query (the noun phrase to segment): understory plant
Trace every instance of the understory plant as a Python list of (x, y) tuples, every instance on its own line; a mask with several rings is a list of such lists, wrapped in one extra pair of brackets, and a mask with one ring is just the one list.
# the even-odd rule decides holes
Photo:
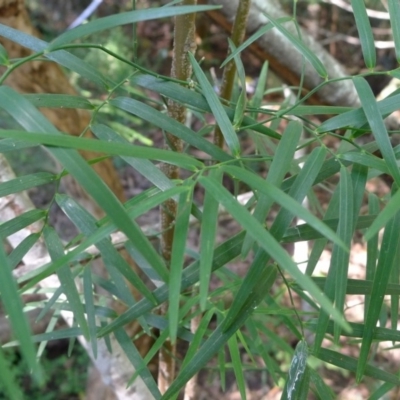
[[(261, 368), (267, 373), (269, 386), (281, 386), (283, 399), (306, 399), (310, 391), (323, 400), (336, 396), (317, 369), (328, 364), (353, 373), (358, 383), (368, 376), (379, 382), (370, 398), (379, 398), (400, 383), (397, 372), (382, 369), (376, 359), (378, 343), (395, 347), (400, 338), (398, 329), (400, 197), (399, 146), (392, 146), (390, 138), (397, 133), (386, 128), (384, 119), (399, 108), (400, 90), (377, 102), (364, 76), (377, 74), (374, 42), (364, 2), (352, 1), (366, 66), (369, 72), (351, 78), (360, 99), (360, 107), (311, 106), (306, 100), (332, 82), (319, 58), (285, 28), (286, 24), (297, 24), (296, 18), (286, 21), (271, 18), (265, 29), (278, 29), (303, 57), (304, 64), (321, 77), (321, 84), (307, 95), (299, 87), (278, 105), (268, 103), (267, 93), (268, 62), (262, 67), (253, 96), (246, 93), (246, 73), (239, 55), (259, 35), (259, 31), (245, 41), (229, 41), (229, 56), (222, 62), (234, 68), (232, 92), (220, 98), (207, 71), (189, 45), (181, 55), (188, 67), (189, 78), (161, 75), (97, 43), (85, 43), (85, 37), (123, 25), (161, 18), (192, 15), (219, 7), (204, 5), (175, 5), (131, 11), (101, 18), (66, 32), (49, 43), (1, 24), (0, 36), (29, 48), (33, 54), (21, 59), (9, 59), (6, 49), (0, 46), (0, 107), (13, 121), (0, 129), (1, 176), (0, 193), (2, 203), (0, 236), (14, 248), (9, 252), (0, 247), (0, 299), (13, 329), (15, 342), (36, 380), (44, 380), (37, 354), (41, 354), (47, 341), (62, 338), (79, 338), (96, 364), (110, 358), (116, 372), (127, 368), (114, 351), (119, 345), (131, 369), (123, 386), (141, 384), (132, 398), (174, 399), (192, 377), (209, 365), (217, 366), (223, 390), (227, 371), (232, 369), (242, 398), (246, 398), (245, 369)], [(43, 58), (64, 67), (97, 86), (100, 94), (96, 98), (57, 93), (19, 94), (4, 83), (19, 67)], [(149, 187), (122, 204), (93, 170), (92, 165), (107, 157), (119, 157), (144, 177)], [(164, 134), (166, 146), (161, 148), (132, 143), (117, 133), (101, 114), (104, 107), (131, 121), (133, 117)], [(45, 171), (15, 176), (3, 154), (41, 145), (62, 166), (58, 174)], [(54, 182), (57, 188), (50, 205), (57, 205), (80, 233), (67, 243), (50, 223), (49, 208), (33, 208), (23, 191)], [(38, 108), (77, 108), (91, 111), (90, 129), (97, 138), (74, 137), (59, 131)], [(178, 374), (161, 392), (147, 364), (159, 350), (172, 349), (177, 340), (187, 347), (182, 357), (172, 354)], [(93, 48), (127, 64), (129, 73), (118, 81), (101, 73), (98, 68), (72, 53), (75, 48)], [(59, 183), (70, 174), (104, 212), (105, 217), (96, 219), (74, 197), (60, 193)], [(53, 317), (45, 333), (33, 336), (25, 313), (33, 307), (41, 308), (40, 318), (51, 312), (66, 319), (70, 328), (56, 330)], [(367, 246), (365, 276), (349, 279), (349, 266), (353, 239), (361, 234)], [(154, 343), (147, 355), (141, 355), (124, 327), (134, 320), (142, 326), (139, 335), (154, 336)], [(11, 399), (23, 398), (0, 347), (0, 376)], [(400, 61), (400, 6), (397, 0), (388, 0), (397, 57)], [(362, 295), (365, 311), (356, 322), (345, 315), (349, 296)], [(383, 174), (393, 182), (390, 194), (379, 197), (368, 190), (370, 182)], [(159, 226), (141, 226), (138, 220), (160, 206), (166, 222)], [(302, 262), (294, 261), (287, 247), (305, 242), (309, 250)], [(314, 272), (325, 249), (330, 249), (329, 267), (324, 275)], [(37, 291), (45, 295), (38, 301), (23, 304), (22, 296)], [(86, 162), (77, 150), (97, 151), (99, 157)], [(93, 266), (101, 258), (108, 274), (102, 277)], [(239, 275), (233, 265), (239, 261), (247, 265), (245, 275)], [(178, 120), (170, 109), (177, 105), (186, 115)], [(339, 349), (356, 344), (356, 357)], [(161, 237), (169, 239), (168, 249), (153, 243)], [(400, 69), (378, 73), (399, 78)], [(110, 305), (116, 302), (126, 307), (119, 313)], [(235, 222), (235, 229), (225, 227), (227, 219)], [(131, 287), (141, 294), (140, 300), (132, 296)], [(320, 123), (316, 117), (321, 114), (330, 116)], [(241, 360), (244, 352), (250, 361)], [(120, 255), (123, 250), (130, 263)]]

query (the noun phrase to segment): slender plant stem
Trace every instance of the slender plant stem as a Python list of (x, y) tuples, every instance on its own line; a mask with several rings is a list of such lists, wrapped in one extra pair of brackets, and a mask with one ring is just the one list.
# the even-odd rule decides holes
[[(248, 16), (251, 4), (251, 0), (240, 0), (236, 13), (235, 20), (232, 28), (231, 39), (234, 45), (237, 47), (242, 43), (246, 30)], [(220, 97), (229, 101), (231, 98), (235, 80), (236, 72), (236, 68), (234, 60), (232, 60), (224, 67), (222, 82), (220, 92)], [(224, 139), (220, 128), (217, 126), (214, 133), (214, 143), (221, 148), (224, 146)]]
[[(171, 76), (179, 80), (185, 81), (190, 78), (192, 71), (188, 53), (196, 51), (195, 32), (195, 14), (188, 14), (175, 17), (174, 48), (171, 72)], [(168, 267), (170, 267), (171, 255), (173, 243), (174, 227), (177, 205), (172, 198), (162, 205), (160, 212), (161, 226), (162, 233), (161, 238), (161, 253)], [(159, 352), (159, 370), (158, 383), (161, 394), (165, 392), (174, 380), (175, 370), (175, 360), (176, 346), (170, 342), (166, 342), (163, 349)], [(186, 108), (182, 105), (169, 100), (168, 107), (168, 111), (170, 116), (179, 122), (184, 124), (186, 121)], [(182, 152), (183, 148), (183, 144), (181, 140), (174, 136), (173, 133), (166, 133), (166, 147), (173, 151)], [(169, 179), (179, 179), (179, 168), (173, 165), (163, 164), (163, 171)], [(184, 0), (181, 5), (196, 5), (197, 0)], [(167, 309), (167, 304), (164, 303), (160, 313), (166, 314)]]

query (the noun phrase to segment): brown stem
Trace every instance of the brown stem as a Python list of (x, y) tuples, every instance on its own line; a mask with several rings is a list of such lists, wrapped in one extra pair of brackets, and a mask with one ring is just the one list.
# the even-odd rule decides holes
[[(251, 4), (251, 0), (240, 0), (236, 13), (235, 20), (232, 28), (231, 39), (234, 45), (237, 47), (241, 44), (245, 35), (248, 16)], [(231, 98), (235, 80), (236, 70), (235, 62), (233, 60), (227, 64), (224, 69), (220, 94), (222, 98), (229, 101)], [(224, 146), (224, 139), (220, 128), (217, 126), (214, 133), (214, 143), (221, 148)]]
[[(171, 76), (184, 81), (190, 78), (192, 71), (191, 65), (188, 56), (189, 51), (194, 53), (196, 48), (195, 35), (195, 13), (175, 17), (174, 45)], [(161, 227), (162, 232), (161, 241), (161, 253), (168, 267), (170, 265), (174, 231), (174, 226), (177, 204), (172, 198), (163, 204), (160, 211)], [(163, 349), (159, 352), (159, 372), (158, 383), (161, 394), (165, 392), (174, 380), (175, 370), (175, 361), (176, 347), (170, 342), (166, 342)], [(169, 116), (181, 123), (185, 123), (186, 119), (186, 107), (169, 100), (168, 107)], [(181, 140), (174, 136), (173, 133), (166, 133), (166, 147), (174, 151), (181, 152), (183, 148), (183, 144)], [(175, 166), (164, 164), (163, 170), (167, 177), (171, 179), (179, 179), (179, 168)], [(196, 5), (197, 0), (184, 0), (181, 5)], [(160, 313), (165, 314), (167, 310), (167, 304), (164, 303)]]

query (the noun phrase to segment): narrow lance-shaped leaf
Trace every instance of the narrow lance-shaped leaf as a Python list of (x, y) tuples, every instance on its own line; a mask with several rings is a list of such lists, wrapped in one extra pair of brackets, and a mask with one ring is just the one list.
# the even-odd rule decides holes
[(382, 211), (378, 215), (367, 231), (364, 236), (365, 240), (369, 241), (371, 239), (378, 234), (379, 230), (387, 224), (394, 216), (398, 212), (400, 208), (400, 191), (398, 190), (391, 198)]
[[(321, 360), (348, 371), (355, 372), (357, 367), (357, 360), (340, 352), (336, 352), (328, 349), (323, 348), (316, 354), (312, 354), (316, 357)], [(390, 373), (371, 365), (366, 365), (365, 371), (365, 375), (375, 379), (393, 383), (399, 386), (400, 380), (396, 375)]]
[(35, 187), (48, 183), (56, 181), (56, 176), (52, 174), (44, 172), (40, 172), (33, 174), (25, 175), (0, 184), (0, 197), (6, 196), (10, 194), (16, 193)]
[[(57, 52), (45, 54), (46, 58), (55, 61), (59, 64), (75, 72), (81, 76), (90, 80), (104, 88), (111, 88), (115, 83), (101, 75), (93, 66), (85, 62), (77, 57), (66, 51), (57, 51)], [(34, 51), (42, 53), (48, 47), (48, 43), (36, 37), (10, 27), (6, 25), (0, 24), (0, 35), (10, 40)]]
[[(322, 133), (339, 129), (350, 127), (354, 129), (363, 127), (368, 121), (366, 116), (362, 108), (354, 109), (334, 117), (326, 121), (320, 125), (317, 129), (317, 133)], [(382, 100), (377, 103), (378, 107), (379, 113), (384, 117), (397, 110), (400, 99), (400, 95), (398, 94), (386, 98)]]
[[(282, 247), (278, 244), (276, 240), (247, 210), (243, 208), (231, 194), (217, 182), (209, 177), (200, 177), (199, 181), (205, 188), (211, 192), (214, 196), (239, 223), (245, 229), (250, 233), (260, 246), (271, 258), (275, 259), (280, 266), (292, 275), (294, 279), (301, 283), (306, 290), (319, 301), (322, 307), (332, 314), (337, 322), (347, 329), (347, 324), (343, 322), (341, 314), (337, 312), (332, 305), (309, 278), (301, 273), (297, 266)], [(260, 178), (263, 186), (266, 182)], [(298, 203), (292, 200), (292, 202), (300, 206)], [(232, 169), (235, 167), (223, 167)]]
[(8, 66), (9, 64), (9, 59), (8, 54), (6, 50), (2, 44), (0, 44), (0, 65), (4, 66)]
[[(217, 227), (218, 217), (218, 210), (219, 204), (217, 200), (210, 192), (206, 191), (204, 199), (203, 219), (202, 220), (200, 238), (200, 305), (203, 312), (206, 307), (208, 289), (211, 276), (212, 265)], [(211, 171), (210, 176), (214, 178), (219, 182), (221, 182), (222, 174), (216, 169)]]
[(242, 364), (237, 339), (235, 334), (229, 338), (228, 343), (229, 350), (234, 371), (237, 385), (238, 386), (241, 397), (242, 400), (246, 400), (246, 390)]
[(132, 340), (123, 329), (119, 329), (115, 331), (115, 336), (118, 342), (122, 348), (125, 354), (131, 363), (134, 367), (136, 371), (139, 371), (139, 374), (143, 380), (144, 383), (149, 391), (149, 393), (141, 393), (147, 399), (150, 393), (155, 399), (160, 399), (161, 395), (157, 386), (148, 368), (144, 363), (143, 359), (140, 354), (136, 347), (133, 343)]
[[(353, 206), (353, 190), (350, 176), (346, 168), (342, 167), (340, 174), (340, 181), (339, 185), (340, 189), (339, 220), (338, 229), (337, 233), (348, 247), (350, 247), (353, 234)], [(343, 311), (344, 307), (348, 274), (350, 254), (342, 249), (335, 246), (333, 252), (338, 252), (334, 260), (333, 254), (330, 269), (334, 270), (336, 274), (335, 306), (339, 311)], [(341, 330), (337, 323), (335, 326), (334, 339), (337, 344), (339, 342)]]
[(400, 64), (400, 3), (396, 0), (388, 0), (387, 3), (389, 10), (390, 20), (393, 34), (393, 38), (395, 43), (396, 57), (397, 60)]
[(9, 236), (18, 231), (40, 220), (46, 216), (46, 212), (44, 210), (34, 209), (26, 212), (12, 219), (2, 223), (0, 226), (0, 238), (5, 239)]
[(191, 13), (217, 9), (221, 7), (217, 6), (210, 6), (201, 5), (197, 6), (158, 7), (132, 11), (97, 19), (88, 23), (67, 31), (59, 36), (51, 42), (47, 50), (49, 52), (64, 44), (71, 42), (79, 38), (119, 26), (144, 21)]
[[(124, 259), (112, 244), (108, 237), (96, 244), (103, 258), (107, 270), (111, 278), (117, 286), (120, 293), (119, 297), (128, 305), (134, 305), (136, 302), (128, 286), (124, 280), (124, 277), (144, 296), (148, 298), (156, 304), (156, 301), (149, 290)], [(57, 194), (56, 199), (57, 203), (64, 212), (83, 234), (88, 236), (94, 233), (99, 229), (96, 223), (95, 218), (74, 200), (66, 195), (61, 195)], [(145, 321), (139, 321), (142, 323)]]
[[(192, 130), (165, 114), (137, 100), (125, 97), (118, 97), (109, 101), (109, 104), (129, 113), (135, 115), (164, 130), (172, 132), (177, 137), (181, 139), (185, 142), (203, 151), (208, 154), (213, 158), (220, 161), (225, 161), (230, 160), (233, 158), (227, 154), (216, 146), (200, 136), (195, 134)], [(174, 152), (172, 155), (185, 155)]]
[[(286, 174), (289, 170), (299, 140), (302, 132), (302, 125), (295, 121), (290, 121), (282, 136), (276, 150), (266, 178), (266, 181), (270, 184), (279, 188)], [(258, 199), (253, 215), (260, 222), (265, 220), (274, 199), (265, 193), (260, 193)], [(248, 234), (243, 244), (242, 257), (246, 257), (254, 242), (254, 240)]]
[[(367, 241), (367, 251), (366, 274), (366, 280), (373, 281), (376, 269), (376, 266), (378, 258), (378, 245), (379, 237), (377, 233)], [(379, 200), (375, 194), (369, 192), (368, 201), (368, 210), (370, 215), (378, 214), (380, 210)], [(370, 301), (370, 295), (365, 296), (364, 316), (364, 320), (366, 319), (367, 311), (369, 307)]]
[[(220, 67), (222, 68), (238, 54), (243, 51), (243, 50), (265, 34), (275, 26), (271, 23), (268, 23), (264, 25), (253, 34), (245, 41), (232, 52), (224, 61), (221, 65)], [(283, 17), (276, 20), (277, 22), (282, 23), (292, 21), (292, 17)]]
[(291, 33), (277, 20), (268, 15), (266, 15), (270, 21), (290, 42), (311, 64), (320, 76), (325, 79), (329, 76), (325, 67), (313, 51), (310, 50), (300, 39), (296, 37)]
[(175, 221), (173, 241), (171, 256), (169, 287), (170, 288), (168, 314), (171, 341), (174, 343), (176, 339), (179, 320), (179, 305), (181, 289), (181, 281), (184, 262), (185, 251), (189, 226), (189, 220), (191, 212), (191, 208), (193, 199), (193, 187), (189, 187), (187, 192), (181, 193), (179, 197), (177, 212)]
[(263, 269), (260, 279), (254, 292), (249, 294), (248, 301), (245, 305), (242, 311), (232, 326), (225, 332), (220, 324), (207, 340), (203, 344), (194, 358), (186, 365), (185, 369), (181, 370), (178, 376), (169, 388), (162, 398), (162, 400), (170, 399), (174, 395), (185, 385), (187, 381), (203, 367), (216, 353), (222, 349), (232, 335), (242, 326), (253, 311), (255, 304), (259, 304), (268, 292), (275, 281), (277, 272), (275, 266), (270, 266)]
[[(240, 245), (244, 236), (244, 232), (241, 232), (217, 247), (214, 252), (213, 271), (220, 268), (237, 257), (240, 253)], [(102, 329), (97, 335), (101, 337), (124, 325), (130, 321), (150, 311), (154, 308), (153, 304), (146, 299), (142, 299), (135, 305), (117, 318), (107, 326)], [(199, 260), (197, 260), (185, 269), (184, 268), (182, 279), (181, 290), (186, 289), (199, 281)], [(164, 284), (164, 285), (156, 289), (153, 293), (157, 299), (159, 304), (167, 300), (169, 295), (169, 290), (168, 285)]]
[(366, 368), (369, 353), (377, 323), (383, 302), (384, 297), (399, 244), (399, 237), (398, 233), (400, 229), (400, 212), (397, 212), (391, 221), (389, 221), (384, 231), (380, 253), (373, 283), (369, 306), (367, 312), (364, 331), (358, 363), (356, 377), (357, 381), (361, 380)]
[[(121, 158), (134, 168), (152, 183), (161, 190), (165, 190), (170, 188), (174, 186), (174, 185), (159, 168), (153, 164), (150, 160), (144, 159), (139, 159), (131, 157), (123, 157)], [(129, 142), (116, 133), (111, 129), (105, 125), (97, 124), (92, 127), (92, 131), (99, 139), (112, 141), (128, 145)]]
[(361, 77), (354, 77), (353, 80), (355, 86), (367, 119), (372, 131), (374, 137), (381, 151), (383, 158), (387, 164), (389, 170), (397, 185), (400, 186), (400, 173), (389, 137), (389, 136), (378, 108), (376, 100), (371, 88), (365, 79)]
[(9, 130), (0, 130), (0, 137), (21, 139), (43, 145), (52, 146), (50, 151), (54, 151), (56, 147), (71, 149), (88, 150), (113, 155), (129, 156), (143, 158), (158, 160), (173, 164), (192, 170), (203, 165), (201, 162), (185, 154), (176, 154), (175, 158), (167, 150), (131, 145), (128, 146), (121, 143), (115, 143), (66, 135), (51, 135), (47, 133), (39, 133)]
[[(237, 55), (233, 58), (236, 66), (237, 74), (239, 78), (241, 89), (239, 96), (237, 100), (233, 122), (233, 126), (236, 131), (240, 129), (244, 116), (247, 102), (246, 89), (246, 79), (244, 67), (240, 57)], [(229, 40), (229, 46), (231, 51), (235, 51), (236, 47), (230, 38)]]
[(202, 94), (206, 99), (228, 146), (234, 157), (238, 157), (240, 153), (240, 144), (236, 133), (219, 99), (210, 83), (193, 55), (189, 52), (188, 54), (193, 67), (193, 70), (197, 78), (202, 89)]
[[(144, 256), (157, 270), (161, 277), (167, 280), (168, 272), (163, 261), (143, 233), (135, 221), (131, 220), (125, 209), (108, 187), (76, 151), (69, 149), (51, 147), (49, 150), (76, 179), (95, 200), (121, 231), (125, 233), (134, 246), (136, 246)], [(63, 138), (63, 137), (47, 119), (25, 99), (20, 95), (8, 87), (2, 86), (0, 89), (0, 107), (4, 108), (17, 121), (26, 129), (32, 131), (47, 132), (52, 133), (44, 136)]]
[(361, 46), (365, 63), (369, 69), (373, 69), (376, 64), (376, 53), (374, 39), (368, 15), (367, 16), (366, 6), (364, 0), (351, 0), (353, 10), (353, 14), (356, 22), (357, 29), (359, 33), (359, 37), (361, 42)]
[(288, 378), (285, 385), (284, 390), (281, 397), (281, 400), (289, 400), (297, 398), (302, 384), (307, 366), (308, 350), (308, 346), (305, 340), (301, 340), (297, 345), (292, 360), (289, 370), (288, 374)]
[[(2, 304), (10, 321), (12, 331), (19, 343), (22, 355), (36, 380), (41, 383), (43, 379), (43, 374), (42, 370), (38, 364), (31, 336), (30, 328), (23, 310), (23, 304), (19, 295), (16, 283), (14, 279), (2, 244), (0, 247), (0, 262), (1, 266), (0, 271), (0, 291)], [(11, 384), (8, 388), (12, 389)]]
[[(60, 280), (63, 291), (74, 314), (75, 319), (80, 327), (85, 338), (88, 340), (90, 336), (88, 327), (84, 312), (83, 305), (81, 301), (80, 296), (75, 284), (69, 265), (64, 265), (58, 269), (57, 274)], [(54, 229), (46, 226), (44, 230), (44, 238), (50, 255), (53, 260), (60, 258), (64, 255), (64, 249), (62, 243)]]
[(83, 284), (85, 304), (86, 310), (88, 327), (89, 329), (90, 341), (92, 348), (93, 355), (96, 360), (97, 356), (97, 331), (95, 313), (95, 309), (93, 295), (93, 289), (91, 272), (90, 264), (85, 267), (83, 278)]
[[(187, 106), (187, 107), (200, 112), (211, 112), (211, 109), (205, 98), (199, 93), (184, 87), (174, 82), (169, 82), (163, 79), (155, 77), (151, 75), (141, 74), (136, 74), (131, 79), (132, 86), (140, 86), (146, 89), (151, 90), (161, 95)], [(253, 130), (262, 134), (280, 140), (280, 135), (263, 124), (258, 123), (256, 120), (248, 116), (244, 116), (243, 121), (243, 129), (247, 126), (251, 126)], [(223, 106), (223, 108), (231, 121), (233, 121), (234, 115), (234, 111), (231, 107)], [(227, 154), (226, 154), (229, 158), (233, 158)]]

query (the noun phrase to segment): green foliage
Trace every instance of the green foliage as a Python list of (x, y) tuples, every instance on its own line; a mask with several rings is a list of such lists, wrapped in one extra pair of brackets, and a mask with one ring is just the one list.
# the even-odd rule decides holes
[(36, 384), (32, 377), (26, 364), (16, 349), (9, 348), (4, 350), (10, 372), (14, 374), (16, 383), (18, 386), (18, 394), (11, 396), (6, 392), (4, 384), (0, 382), (0, 399), (5, 400), (11, 399), (48, 400), (66, 400), (79, 399), (86, 390), (88, 367), (90, 361), (84, 349), (77, 342), (73, 347), (70, 356), (59, 351), (66, 351), (60, 347), (65, 347), (65, 341), (62, 341), (56, 346), (47, 350), (42, 356), (42, 366), (46, 376), (44, 384), (40, 386)]
[[(161, 330), (151, 355), (169, 338), (187, 341), (189, 347), (178, 376), (162, 399), (173, 399), (191, 377), (210, 362), (218, 363), (222, 387), (227, 368), (233, 369), (242, 398), (246, 394), (241, 353), (242, 348), (250, 355), (250, 367), (261, 359), (273, 382), (282, 386), (284, 399), (305, 399), (311, 390), (319, 398), (334, 398), (314, 365), (323, 362), (353, 372), (359, 382), (366, 375), (385, 382), (376, 394), (400, 384), (399, 376), (381, 369), (371, 353), (373, 341), (400, 341), (394, 316), (390, 328), (377, 325), (385, 309), (384, 297), (391, 295), (391, 313), (397, 315), (400, 289), (398, 272), (400, 215), (400, 195), (399, 148), (393, 148), (384, 119), (399, 107), (399, 93), (377, 102), (364, 76), (351, 77), (361, 101), (359, 108), (309, 106), (301, 96), (292, 104), (282, 103), (277, 111), (266, 104), (268, 64), (264, 64), (255, 96), (247, 102), (244, 90), (239, 94), (237, 103), (220, 100), (195, 56), (189, 55), (195, 73), (191, 82), (179, 82), (135, 62), (114, 43), (122, 41), (121, 25), (214, 8), (176, 6), (128, 12), (98, 19), (65, 33), (49, 43), (0, 24), (0, 35), (28, 47), (35, 54), (12, 61), (0, 46), (0, 61), (6, 68), (0, 79), (0, 108), (13, 121), (0, 129), (0, 153), (41, 145), (62, 165), (63, 173), (21, 172), (19, 177), (0, 184), (0, 198), (49, 183), (57, 183), (52, 203), (56, 203), (79, 231), (73, 247), (63, 242), (48, 220), (49, 209), (24, 211), (0, 226), (2, 240), (35, 222), (43, 223), (43, 230), (25, 237), (10, 255), (1, 250), (0, 288), (1, 300), (13, 328), (25, 361), (40, 382), (41, 376), (33, 343), (82, 335), (91, 342), (93, 354), (97, 355), (97, 339), (113, 334), (146, 386), (156, 399), (162, 398), (147, 366), (150, 356), (143, 358), (122, 327), (137, 319), (147, 335), (152, 327)], [(42, 57), (59, 64), (98, 88), (88, 97), (57, 94), (23, 95), (4, 85), (5, 78), (22, 65)], [(55, 272), (61, 284), (50, 293), (49, 300), (41, 300), (42, 314), (62, 306), (73, 313), (76, 326), (63, 330), (31, 337), (20, 297)], [(100, 155), (120, 157), (148, 181), (151, 187), (122, 204), (76, 150), (92, 150)], [(148, 234), (136, 220), (171, 198), (178, 202), (170, 270)], [(239, 68), (237, 90), (243, 89), (245, 74), (239, 59), (241, 51), (268, 30), (277, 28), (324, 80), (316, 90), (329, 83), (325, 66), (300, 38), (292, 35), (284, 26), (288, 19), (273, 19), (235, 50), (224, 62), (234, 58)], [(115, 115), (142, 128), (144, 123), (180, 138), (186, 146), (182, 154), (141, 143), (133, 145), (116, 131)], [(76, 138), (61, 132), (37, 109), (38, 105), (56, 108), (78, 108), (93, 112), (90, 127), (97, 139)], [(58, 185), (66, 174), (71, 174), (106, 214), (98, 221), (71, 197), (58, 192)], [(356, 19), (366, 65), (373, 75), (377, 57), (364, 3), (352, 2), (359, 12)], [(348, 270), (352, 239), (362, 231), (368, 244), (366, 279), (349, 279)], [(20, 276), (17, 285), (11, 271), (40, 239), (45, 245), (52, 260)], [(344, 316), (346, 295), (365, 295), (366, 310), (360, 323), (350, 323)], [(164, 104), (170, 100), (185, 105), (195, 118), (198, 130), (166, 116)], [(287, 243), (308, 241), (312, 248), (303, 273), (282, 246)], [(385, 173), (395, 181), (390, 195), (379, 200), (366, 189), (369, 180)], [(223, 135), (228, 149), (219, 148), (209, 140), (206, 114), (212, 114)], [(118, 247), (126, 249), (142, 273), (135, 273), (118, 251), (110, 235), (118, 230), (126, 235)], [(350, 337), (361, 344), (357, 359), (338, 352), (327, 343), (350, 343)], [(331, 248), (331, 261), (326, 278), (313, 275), (316, 265), (325, 247)], [(0, 376), (9, 394), (18, 392), (1, 351)], [(93, 244), (107, 271), (107, 280), (97, 275), (91, 264), (93, 256), (87, 250)], [(181, 180), (169, 180), (156, 165), (157, 161), (182, 168)], [(235, 221), (239, 231), (225, 233), (219, 218), (222, 211)], [(240, 257), (250, 265), (243, 278), (229, 268)], [(330, 184), (333, 189), (327, 204), (320, 204), (315, 191)], [(397, 3), (389, 1), (393, 30), (397, 33), (399, 24)], [(194, 249), (187, 239), (200, 227), (199, 249)], [(104, 32), (111, 32), (106, 43), (86, 43), (88, 34), (91, 41)], [(119, 316), (110, 306), (111, 299), (128, 306)], [(239, 203), (238, 188), (251, 192), (246, 204)], [(196, 333), (188, 328), (201, 309), (202, 316)], [(321, 114), (335, 115), (319, 125), (310, 117)], [(168, 315), (159, 317), (157, 308), (166, 301), (169, 305)], [(142, 300), (135, 301), (127, 282), (141, 292)], [(371, 130), (372, 138), (367, 145), (360, 143), (359, 138)], [(99, 66), (94, 65), (89, 48), (101, 55)], [(342, 142), (338, 148), (326, 144), (331, 136)], [(254, 151), (245, 152), (244, 143), (250, 137)], [(281, 326), (286, 327), (288, 338), (279, 337)], [(306, 154), (296, 160), (295, 151), (303, 149)], [(384, 227), (382, 243), (378, 243), (378, 231)], [(315, 208), (303, 205), (306, 199), (317, 204)], [(287, 342), (294, 338), (298, 344), (294, 350)], [(229, 349), (231, 364), (225, 361), (225, 349)], [(390, 76), (399, 76), (400, 69), (386, 72)], [(367, 197), (368, 207), (362, 207), (363, 198)], [(267, 116), (268, 126), (259, 118)], [(160, 100), (150, 100), (149, 92)], [(102, 287), (101, 296), (94, 287)]]

